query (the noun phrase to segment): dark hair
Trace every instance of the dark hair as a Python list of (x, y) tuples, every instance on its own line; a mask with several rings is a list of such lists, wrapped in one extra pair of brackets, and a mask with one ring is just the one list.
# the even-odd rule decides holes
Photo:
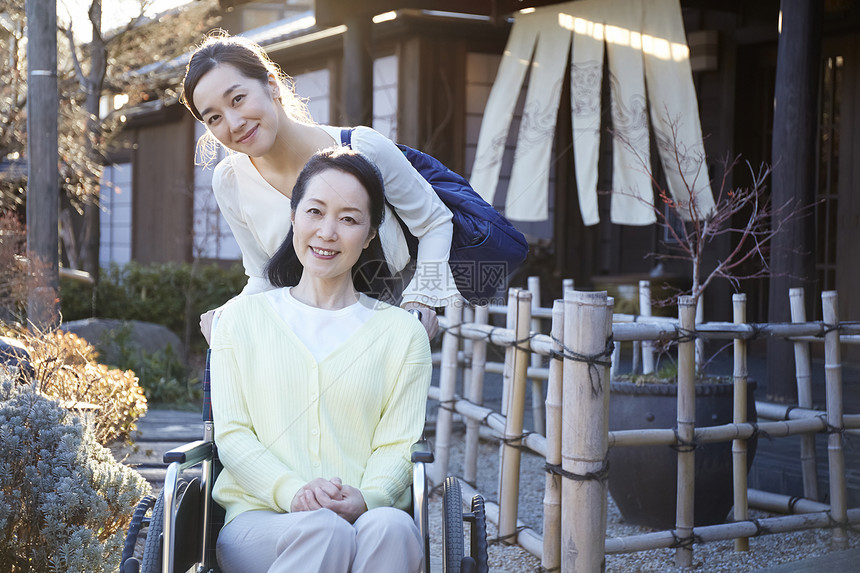
[[(381, 175), (375, 165), (363, 155), (345, 147), (334, 147), (315, 153), (305, 165), (297, 178), (291, 194), (291, 213), (295, 213), (311, 179), (329, 170), (336, 170), (354, 176), (368, 193), (371, 227), (377, 231), (384, 218), (385, 206), (384, 185)], [(357, 290), (383, 300), (391, 299), (391, 274), (388, 270), (378, 233), (363, 251), (352, 269), (354, 286)], [(293, 231), (291, 228), (288, 235), (266, 265), (266, 275), (272, 285), (278, 287), (295, 286), (300, 279), (303, 269), (293, 246)]]
[(203, 121), (200, 113), (193, 101), (193, 94), (201, 78), (218, 65), (231, 65), (247, 78), (258, 80), (264, 84), (268, 82), (270, 74), (279, 82), (281, 95), (280, 100), (288, 114), (298, 120), (310, 123), (311, 119), (305, 102), (296, 95), (292, 79), (281, 71), (277, 65), (272, 61), (261, 46), (241, 36), (229, 36), (225, 31), (216, 31), (205, 39), (192, 55), (187, 65), (180, 100), (191, 112), (197, 120)]

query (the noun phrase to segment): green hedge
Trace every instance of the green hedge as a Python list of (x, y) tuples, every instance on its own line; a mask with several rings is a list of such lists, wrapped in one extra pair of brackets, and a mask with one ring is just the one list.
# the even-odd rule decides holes
[(218, 307), (241, 291), (247, 279), (241, 266), (237, 264), (226, 269), (214, 264), (167, 263), (145, 264), (132, 262), (122, 266), (114, 264), (102, 271), (94, 294), (92, 286), (67, 279), (60, 280), (61, 309), (64, 321), (94, 317), (144, 321), (161, 324), (172, 330), (192, 349), (202, 349), (206, 342), (199, 333), (199, 315), (207, 310)]

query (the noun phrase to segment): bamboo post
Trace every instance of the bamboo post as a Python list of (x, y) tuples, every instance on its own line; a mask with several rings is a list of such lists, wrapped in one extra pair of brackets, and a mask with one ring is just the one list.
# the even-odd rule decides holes
[[(505, 359), (506, 364), (502, 374), (502, 381), (501, 412), (503, 416), (508, 416), (508, 399), (513, 371), (507, 367), (508, 357), (511, 349), (507, 347)], [(508, 289), (508, 296), (506, 316), (506, 330), (515, 331), (515, 318), (517, 315), (517, 301), (516, 292), (521, 289), (513, 288)]]
[(453, 416), (453, 405), (458, 366), (458, 356), (460, 325), (462, 321), (463, 311), (463, 304), (461, 300), (456, 300), (446, 307), (445, 314), (449, 327), (445, 330), (442, 340), (442, 357), (440, 369), (439, 395), (439, 405), (437, 410), (435, 460), (433, 467), (434, 483), (441, 484), (445, 479), (448, 472)]
[[(645, 316), (652, 316), (652, 311), (650, 281), (646, 280), (640, 280), (639, 285), (640, 315)], [(649, 374), (654, 372), (654, 345), (653, 341), (647, 340), (642, 342), (641, 348), (642, 352), (642, 370), (643, 374)]]
[[(811, 379), (811, 366), (809, 342), (798, 341), (794, 342), (794, 349), (796, 368), (796, 377), (798, 396), (798, 407), (811, 409), (813, 405)], [(801, 458), (804, 494), (805, 498), (818, 501), (819, 497), (817, 473), (815, 435), (802, 435), (801, 440)], [(791, 288), (789, 292), (792, 322), (799, 323), (806, 323), (805, 292), (803, 288)]]
[[(732, 443), (733, 475), (734, 490), (733, 515), (735, 521), (742, 521), (749, 518), (747, 491), (747, 465), (748, 447), (746, 439), (734, 439)], [(740, 424), (747, 421), (747, 387), (748, 379), (747, 356), (747, 341), (737, 337), (734, 341), (734, 400), (733, 423)], [(747, 298), (745, 294), (734, 294), (732, 298), (733, 306), (733, 321), (737, 324), (742, 324), (746, 322), (746, 310)], [(749, 539), (745, 537), (735, 538), (734, 547), (736, 551), (749, 551)]]
[(508, 413), (506, 417), (505, 432), (501, 448), (499, 491), (500, 509), (498, 531), (499, 538), (504, 542), (515, 542), (517, 525), (520, 464), (526, 387), (526, 377), (529, 360), (529, 340), (531, 317), (531, 292), (512, 288), (511, 295), (514, 305), (513, 329), (515, 333), (515, 344), (507, 348), (506, 357), (506, 372), (510, 372), (510, 383), (508, 387)]
[[(556, 300), (553, 306), (553, 314), (551, 332), (553, 342), (552, 350), (558, 354), (550, 360), (546, 404), (546, 462), (548, 466), (561, 466), (562, 428), (562, 388), (563, 362), (557, 357), (563, 350), (562, 342), (564, 334), (564, 301)], [(541, 565), (545, 571), (551, 571), (560, 567), (561, 476), (556, 473), (547, 472), (544, 497), (543, 538), (543, 548)]]
[[(476, 339), (473, 345), (471, 368), (471, 382), (469, 386), (468, 400), (474, 404), (483, 405), (483, 391), (487, 346), (487, 341), (483, 339)], [(464, 463), (464, 480), (472, 484), (477, 484), (477, 470), (479, 431), (481, 424), (479, 419), (466, 418), (466, 429)], [(475, 322), (479, 324), (487, 324), (489, 320), (489, 309), (487, 305), (480, 305), (475, 308)]]
[(692, 296), (682, 296), (679, 301), (680, 340), (678, 346), (677, 434), (679, 442), (677, 477), (676, 534), (680, 542), (675, 554), (675, 564), (679, 567), (690, 567), (692, 563), (692, 534), (694, 522), (695, 458), (694, 444), (695, 430), (695, 376), (696, 372), (695, 353), (696, 340), (695, 335), (695, 326), (696, 304)]
[(846, 489), (844, 455), (842, 447), (843, 413), (841, 354), (838, 326), (838, 297), (836, 291), (824, 291), (822, 295), (823, 320), (828, 329), (825, 335), (825, 368), (826, 404), (828, 431), (828, 447), (831, 517), (838, 524), (833, 529), (833, 549), (840, 550), (847, 548), (846, 526), (847, 514), (847, 494)]
[(574, 279), (570, 278), (562, 279), (562, 299), (564, 298), (565, 294), (568, 290), (574, 290)]
[(632, 342), (632, 356), (631, 373), (639, 373), (641, 370), (640, 364), (641, 360), (641, 348), (642, 344), (641, 341), (636, 340)]
[(564, 342), (565, 347), (562, 425), (565, 431), (562, 437), (562, 464), (565, 478), (562, 483), (562, 501), (561, 570), (566, 572), (589, 573), (602, 571), (605, 564), (604, 551), (607, 510), (606, 463), (608, 448), (608, 426), (609, 382), (607, 365), (607, 344), (611, 334), (611, 313), (606, 292), (565, 291)]
[[(464, 338), (462, 343), (464, 360), (463, 360), (462, 383), (462, 396), (466, 396), (470, 395), (470, 387), (472, 379), (471, 369), (474, 340), (468, 338)], [(462, 320), (463, 324), (469, 324), (474, 322), (474, 309), (472, 305), (465, 305), (463, 309), (463, 316)]]
[(613, 348), (611, 359), (610, 373), (609, 374), (610, 379), (614, 379), (617, 373), (617, 368), (620, 363), (621, 357), (621, 343), (616, 343)]
[[(543, 380), (539, 378), (531, 378), (531, 391), (533, 423), (532, 427), (534, 431), (545, 436), (544, 398), (543, 395)], [(528, 277), (528, 290), (532, 295), (532, 311), (531, 330), (534, 332), (541, 332), (541, 322), (539, 318), (534, 318), (534, 309), (540, 308), (541, 304), (540, 289), (540, 280), (538, 276)], [(531, 366), (535, 368), (541, 367), (542, 359), (540, 355), (536, 353), (532, 353), (530, 359)]]
[[(695, 374), (699, 373), (704, 364), (705, 348), (705, 339), (698, 337), (695, 340)], [(704, 311), (703, 292), (699, 296), (695, 313), (695, 323), (700, 324), (704, 322)]]

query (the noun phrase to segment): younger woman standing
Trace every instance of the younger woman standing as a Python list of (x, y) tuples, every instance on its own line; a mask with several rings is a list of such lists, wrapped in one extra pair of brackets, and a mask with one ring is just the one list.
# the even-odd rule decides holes
[[(217, 165), (213, 179), (213, 189), (220, 209), (226, 219), (241, 250), (248, 280), (243, 295), (271, 288), (263, 272), (265, 263), (282, 242), (290, 227), (287, 211), (292, 188), (301, 169), (315, 152), (340, 144), (340, 128), (316, 124), (309, 118), (306, 108), (289, 86), (288, 79), (282, 75), (260, 46), (242, 37), (212, 36), (191, 55), (183, 85), (183, 101), (195, 118), (204, 123), (212, 137), (233, 152)], [(402, 298), (399, 305), (405, 309), (416, 308), (422, 310), (422, 322), (431, 338), (438, 328), (434, 307), (447, 305), (458, 293), (448, 262), (452, 233), (451, 213), (432, 188), (412, 166), (393, 142), (369, 127), (357, 127), (352, 135), (352, 147), (374, 163), (382, 175), (386, 189), (387, 215), (379, 230), (385, 260), (392, 275), (404, 272), (399, 283), (390, 280), (386, 288), (393, 299)], [(419, 240), (414, 274), (408, 279), (410, 254), (398, 217)], [(208, 340), (211, 312), (201, 319), (201, 326)], [(396, 218), (388, 206), (396, 211)]]

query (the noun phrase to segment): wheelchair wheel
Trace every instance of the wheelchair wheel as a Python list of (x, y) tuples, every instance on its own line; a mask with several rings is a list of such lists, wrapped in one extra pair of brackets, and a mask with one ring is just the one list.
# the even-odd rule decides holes
[(140, 569), (141, 573), (161, 573), (162, 569), (162, 552), (164, 517), (164, 512), (163, 508), (164, 500), (164, 493), (162, 489), (156, 500), (152, 511), (152, 515), (147, 533), (146, 541)]
[(154, 496), (145, 496), (138, 504), (134, 511), (124, 544), (121, 559), (121, 564), (120, 571), (123, 573), (139, 573), (140, 563), (136, 555), (139, 545), (142, 553), (143, 540), (139, 539), (139, 534), (142, 526), (149, 523), (149, 518), (146, 517), (147, 512), (151, 509), (156, 500)]
[(443, 560), (443, 573), (461, 573), (461, 566), (464, 556), (464, 536), (461, 489), (457, 478), (450, 476), (445, 479), (443, 487), (443, 517), (442, 538)]
[[(186, 571), (199, 555), (200, 525), (200, 490), (199, 479), (195, 478), (190, 481), (180, 479), (177, 486), (175, 532), (176, 546), (174, 550), (174, 568), (178, 571)], [(162, 489), (155, 502), (149, 526), (140, 569), (140, 573), (162, 573), (164, 517), (164, 493)]]
[(470, 553), (475, 562), (475, 573), (488, 573), (488, 547), (486, 529), (486, 517), (484, 501), (483, 497), (479, 495), (474, 495), (471, 501), (471, 516), (469, 520), (471, 521), (470, 534)]

